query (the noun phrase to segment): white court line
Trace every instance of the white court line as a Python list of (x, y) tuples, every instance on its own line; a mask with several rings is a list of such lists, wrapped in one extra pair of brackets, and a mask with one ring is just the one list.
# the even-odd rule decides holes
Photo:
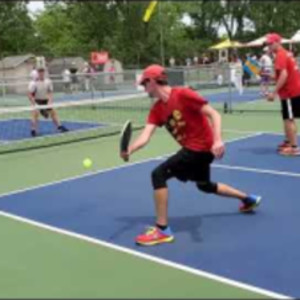
[[(245, 136), (232, 139), (228, 140), (230, 141), (225, 141), (225, 144), (227, 144), (240, 141), (247, 139), (254, 138), (256, 137), (264, 134), (264, 132), (246, 132), (244, 133), (249, 133)], [(234, 133), (238, 133), (240, 132), (236, 130), (235, 132), (234, 130), (230, 132)], [(229, 131), (230, 130), (226, 131), (229, 132)]]
[[(37, 227), (41, 228), (60, 234), (79, 239), (87, 242), (105, 247), (141, 258), (170, 267), (189, 273), (233, 286), (234, 287), (247, 290), (251, 292), (256, 293), (277, 299), (292, 299), (291, 297), (256, 287), (207, 272), (199, 270), (153, 256), (107, 242), (69, 231), (65, 230), (39, 222), (2, 211), (0, 211), (0, 216), (8, 218)], [(156, 159), (154, 158), (149, 159), (130, 164), (103, 170), (62, 180), (16, 191), (9, 193), (0, 195), (0, 199), (6, 196), (18, 194), (23, 192), (37, 189), (53, 185), (64, 182), (71, 181), (89, 176), (111, 171), (144, 163)], [(231, 140), (226, 143), (235, 142), (244, 139), (258, 136), (263, 134), (259, 132), (252, 135)], [(160, 157), (155, 158), (159, 159)]]
[(121, 246), (79, 234), (66, 230), (51, 226), (25, 218), (1, 211), (0, 212), (0, 216), (6, 217), (23, 223), (29, 224), (36, 227), (45, 229), (56, 233), (74, 238), (105, 247), (141, 258), (166, 266), (189, 273), (229, 285), (233, 286), (233, 287), (242, 289), (247, 290), (251, 292), (256, 293), (277, 299), (292, 299), (291, 297), (259, 288), (243, 283), (220, 276), (186, 266), (182, 264), (176, 263), (163, 259)]
[[(253, 134), (255, 137), (255, 134), (260, 135), (260, 134), (264, 135), (274, 135), (283, 136), (284, 134), (280, 132), (272, 131), (263, 131), (265, 130), (259, 131), (248, 131), (232, 129), (224, 129), (223, 132), (226, 133), (226, 132), (229, 133), (246, 134)], [(300, 135), (297, 136), (300, 137)]]
[(212, 164), (213, 167), (231, 170), (235, 170), (242, 171), (258, 173), (274, 175), (286, 176), (293, 177), (300, 177), (300, 173), (289, 172), (283, 171), (272, 170), (266, 169), (260, 169), (248, 167), (240, 166), (235, 166), (219, 164)]

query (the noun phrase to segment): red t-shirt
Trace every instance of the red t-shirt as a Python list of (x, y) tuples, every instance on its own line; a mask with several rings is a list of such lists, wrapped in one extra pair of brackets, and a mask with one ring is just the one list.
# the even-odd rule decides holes
[(172, 88), (170, 96), (167, 102), (159, 100), (152, 107), (148, 116), (148, 123), (153, 124), (160, 127), (165, 126), (170, 133), (181, 146), (194, 151), (210, 151), (213, 143), (213, 131), (208, 119), (201, 111), (202, 106), (207, 104), (208, 102), (191, 89), (175, 87), (176, 88)]
[(291, 53), (283, 48), (282, 48), (276, 53), (275, 64), (276, 80), (278, 80), (281, 71), (285, 69), (287, 70), (288, 75), (287, 80), (285, 84), (278, 92), (279, 95), (281, 99), (285, 99), (292, 98), (298, 96), (300, 96), (300, 75), (297, 63), (295, 59)]

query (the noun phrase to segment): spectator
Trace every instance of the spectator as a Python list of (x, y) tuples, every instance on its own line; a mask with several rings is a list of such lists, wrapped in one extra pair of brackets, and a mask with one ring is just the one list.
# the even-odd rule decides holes
[(205, 54), (204, 53), (203, 60), (203, 64), (209, 64), (209, 59), (207, 55)]
[(176, 63), (175, 60), (175, 58), (174, 57), (170, 57), (169, 62), (170, 67), (174, 67)]
[(191, 58), (187, 57), (186, 60), (186, 66), (189, 66), (187, 67), (191, 66), (192, 61)]
[(71, 78), (71, 91), (73, 94), (74, 90), (76, 92), (78, 92), (78, 74), (77, 76), (78, 69), (75, 63), (76, 62), (72, 62), (71, 66), (69, 70), (70, 70)]
[(115, 75), (116, 69), (115, 64), (115, 60), (113, 59), (111, 59), (110, 62), (111, 63), (109, 68), (108, 71), (110, 74), (109, 78), (109, 82), (112, 84), (116, 83), (116, 79)]
[(72, 90), (70, 88), (71, 82), (71, 74), (69, 69), (68, 68), (64, 68), (66, 69), (62, 72), (63, 84), (64, 90), (67, 94), (68, 93)]
[(199, 59), (197, 55), (195, 55), (193, 59), (193, 63), (194, 65), (198, 65), (199, 61)]
[(87, 62), (86, 62), (83, 70), (84, 76), (84, 85), (85, 91), (89, 91), (93, 89), (92, 79), (93, 79), (94, 70), (91, 65)]

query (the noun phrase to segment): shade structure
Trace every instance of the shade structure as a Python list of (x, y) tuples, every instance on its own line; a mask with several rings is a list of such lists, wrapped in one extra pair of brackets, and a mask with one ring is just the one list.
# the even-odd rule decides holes
[(300, 41), (300, 30), (299, 30), (291, 37), (291, 41), (294, 43), (299, 43)]
[[(263, 45), (266, 41), (266, 36), (267, 35), (263, 36), (250, 42), (246, 43), (243, 44), (243, 47), (256, 47), (263, 46)], [(282, 39), (281, 43), (284, 44), (288, 44), (293, 42), (289, 39), (282, 38)]]
[(226, 40), (222, 42), (210, 47), (209, 49), (214, 50), (220, 50), (230, 48), (237, 48), (242, 46), (242, 44), (237, 41), (231, 41), (230, 39), (226, 39)]

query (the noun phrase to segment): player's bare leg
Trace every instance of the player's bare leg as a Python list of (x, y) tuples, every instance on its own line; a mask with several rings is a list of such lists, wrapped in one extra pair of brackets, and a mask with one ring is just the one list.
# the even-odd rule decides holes
[(59, 120), (58, 115), (56, 111), (57, 110), (52, 109), (50, 112), (50, 115), (52, 120), (56, 127), (60, 132), (64, 132), (68, 131), (68, 129), (62, 125), (61, 124)]
[(33, 112), (32, 110), (31, 125), (31, 134), (32, 136), (36, 136), (37, 134), (38, 121), (39, 117), (39, 111), (35, 110)]
[(50, 112), (50, 115), (53, 122), (56, 126), (57, 127), (59, 127), (61, 125), (59, 120), (58, 117), (58, 116), (55, 110), (53, 108)]
[(242, 200), (246, 198), (247, 196), (247, 194), (236, 189), (228, 185), (222, 183), (218, 183), (217, 186), (217, 194), (222, 196), (236, 198), (240, 200)]
[(164, 226), (168, 224), (168, 211), (167, 213), (168, 207), (168, 188), (162, 188), (154, 190), (154, 197), (155, 203), (156, 215), (157, 219), (156, 220), (156, 224), (162, 225)]
[(227, 197), (235, 198), (241, 200), (242, 204), (239, 208), (241, 212), (252, 212), (254, 208), (260, 204), (261, 198), (260, 196), (252, 195), (247, 195), (247, 194), (228, 185), (221, 183), (217, 183), (217, 189), (216, 194)]
[(284, 129), (286, 136), (289, 141), (291, 145), (297, 145), (297, 127), (296, 123), (294, 119), (290, 119), (292, 120), (284, 120)]
[(297, 133), (297, 125), (294, 119), (287, 119), (289, 120), (284, 120), (284, 129), (287, 143), (286, 146), (279, 149), (279, 154), (283, 155), (292, 156), (299, 156), (300, 154), (300, 150), (298, 146)]

